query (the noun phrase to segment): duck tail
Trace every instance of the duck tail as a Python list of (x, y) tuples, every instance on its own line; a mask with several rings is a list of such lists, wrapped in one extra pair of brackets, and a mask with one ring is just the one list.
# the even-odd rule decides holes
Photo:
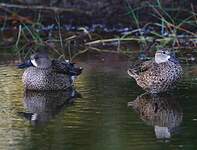
[(137, 74), (135, 69), (128, 69), (127, 72), (129, 75), (130, 76), (135, 79), (135, 77), (136, 79), (138, 75)]

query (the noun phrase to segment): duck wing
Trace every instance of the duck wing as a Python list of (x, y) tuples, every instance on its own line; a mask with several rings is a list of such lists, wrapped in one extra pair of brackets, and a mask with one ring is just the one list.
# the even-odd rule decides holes
[(154, 63), (155, 63), (154, 60), (150, 60), (148, 61), (137, 63), (129, 68), (128, 70), (128, 74), (133, 77), (135, 78), (136, 77), (140, 74), (147, 71), (148, 70), (153, 67)]
[(70, 76), (76, 76), (80, 75), (83, 69), (84, 68), (78, 67), (76, 67), (74, 63), (72, 63), (64, 61), (56, 60), (52, 60), (52, 65), (53, 71), (58, 72), (56, 73), (66, 74)]
[(150, 61), (146, 61), (140, 64), (138, 68), (139, 68), (139, 72), (144, 72), (153, 67), (153, 66), (155, 62), (152, 60), (148, 60)]

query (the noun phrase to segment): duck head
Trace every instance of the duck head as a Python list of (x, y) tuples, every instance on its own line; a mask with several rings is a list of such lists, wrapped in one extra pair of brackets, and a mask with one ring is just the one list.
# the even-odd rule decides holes
[(36, 53), (32, 55), (31, 55), (30, 59), (23, 63), (19, 65), (18, 64), (18, 68), (26, 68), (31, 66), (43, 69), (49, 68), (50, 67), (52, 63), (49, 57), (46, 53)]
[(171, 52), (167, 49), (160, 49), (162, 50), (157, 50), (156, 54), (155, 55), (155, 61), (157, 64), (166, 62), (170, 60), (171, 56)]
[(30, 58), (30, 60), (34, 67), (41, 68), (46, 69), (44, 68), (49, 68), (50, 67), (52, 63), (49, 57), (46, 53), (35, 53), (37, 54), (33, 54)]
[(162, 63), (169, 61), (170, 61), (176, 64), (180, 64), (178, 59), (176, 58), (175, 53), (171, 51), (168, 49), (160, 49), (162, 50), (158, 50), (155, 55), (155, 61), (157, 64)]

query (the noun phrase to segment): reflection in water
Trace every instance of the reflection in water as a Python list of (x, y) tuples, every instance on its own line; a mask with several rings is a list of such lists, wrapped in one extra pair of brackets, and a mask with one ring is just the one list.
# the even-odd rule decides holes
[(179, 103), (175, 98), (174, 96), (170, 95), (151, 95), (147, 93), (144, 93), (136, 98), (134, 101), (128, 103), (129, 106), (132, 106), (135, 111), (139, 113), (141, 119), (148, 124), (154, 126), (154, 128), (155, 134), (157, 139), (167, 139), (171, 138), (172, 134), (176, 131), (177, 127), (181, 124), (183, 115), (181, 107)]
[(24, 105), (28, 112), (18, 112), (18, 114), (24, 117), (29, 120), (32, 125), (41, 124), (48, 122), (48, 121), (56, 116), (62, 109), (71, 104), (75, 101), (76, 98), (81, 97), (81, 96), (78, 92), (73, 89), (69, 89), (66, 91), (41, 91), (25, 91), (24, 94)]
[[(19, 150), (55, 149), (62, 150), (68, 149), (81, 150), (86, 149), (101, 150), (122, 150), (126, 149), (149, 150), (178, 149), (197, 149), (196, 142), (197, 136), (196, 131), (197, 120), (196, 122), (197, 107), (196, 94), (197, 83), (196, 76), (191, 77), (189, 74), (178, 86), (179, 90), (177, 92), (178, 97), (184, 112), (183, 123), (181, 123), (181, 133), (177, 136), (173, 136), (173, 139), (166, 143), (157, 141), (153, 132), (152, 127), (144, 124), (138, 117), (135, 112), (129, 110), (126, 105), (129, 99), (135, 99), (136, 95), (142, 91), (134, 81), (129, 79), (126, 73), (126, 64), (116, 63), (116, 64), (109, 62), (115, 66), (112, 67), (102, 63), (98, 64), (88, 65), (84, 63), (84, 73), (80, 76), (75, 85), (77, 89), (83, 96), (83, 98), (77, 99), (71, 107), (65, 107), (71, 104), (73, 99), (66, 101), (70, 96), (59, 93), (53, 94), (51, 101), (46, 101), (49, 95), (44, 96), (40, 96), (39, 100), (35, 101), (39, 94), (34, 95), (35, 100), (29, 99), (24, 100), (24, 89), (21, 81), (22, 71), (13, 66), (0, 66), (0, 129), (0, 150), (14, 149)], [(175, 114), (173, 118), (167, 120), (178, 120), (171, 122), (172, 126), (178, 127), (182, 119), (182, 111), (178, 103), (171, 95), (169, 98), (160, 99), (157, 103), (154, 110), (152, 106), (154, 101), (149, 98), (149, 100), (144, 100), (145, 104), (139, 107), (145, 111), (149, 110), (153, 114), (153, 110), (158, 111), (168, 116), (167, 111)], [(45, 124), (33, 126), (23, 117), (19, 116), (17, 112), (26, 112), (24, 113), (19, 113), (23, 116), (29, 117), (32, 124), (44, 123)], [(153, 125), (153, 121), (158, 120), (160, 115), (154, 115), (156, 119), (148, 119), (148, 115), (143, 119)], [(37, 113), (37, 118), (35, 122), (31, 121), (31, 116), (27, 113)], [(168, 106), (163, 110), (158, 108), (161, 102)], [(146, 110), (144, 106), (151, 107)], [(188, 86), (190, 82), (192, 82), (192, 86)], [(136, 106), (138, 101), (140, 104), (140, 100), (136, 100)], [(162, 126), (157, 122), (157, 126)], [(31, 97), (27, 95), (25, 97)], [(148, 112), (143, 114), (149, 114)], [(168, 128), (172, 131), (173, 129)]]

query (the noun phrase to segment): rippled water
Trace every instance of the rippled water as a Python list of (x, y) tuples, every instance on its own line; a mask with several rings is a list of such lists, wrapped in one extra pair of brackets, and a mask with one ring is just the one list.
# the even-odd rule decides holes
[(187, 72), (183, 80), (178, 86), (176, 90), (169, 94), (156, 97), (144, 94), (143, 90), (140, 89), (133, 80), (129, 79), (125, 71), (127, 65), (118, 63), (120, 65), (109, 66), (98, 64), (90, 65), (84, 64), (85, 69), (83, 74), (78, 79), (76, 85), (76, 91), (70, 91), (54, 93), (48, 93), (24, 92), (21, 80), (22, 71), (15, 68), (15, 66), (0, 66), (0, 119), (0, 149), (38, 150), (53, 149), (63, 150), (67, 149), (82, 150), (122, 150), (133, 149), (137, 150), (182, 149), (197, 149), (197, 94), (196, 90), (197, 86), (197, 66), (190, 66), (185, 67)]

